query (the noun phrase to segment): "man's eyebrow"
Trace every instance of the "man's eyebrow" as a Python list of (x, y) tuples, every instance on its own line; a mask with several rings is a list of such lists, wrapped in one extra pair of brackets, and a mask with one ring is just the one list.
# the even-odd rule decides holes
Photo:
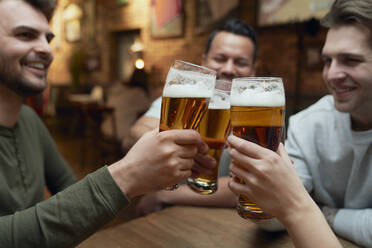
[[(40, 31), (36, 29), (29, 26), (23, 25), (19, 26), (18, 26), (13, 29), (13, 32), (24, 31), (26, 31), (31, 32), (36, 34), (40, 33)], [(50, 31), (49, 30), (46, 34), (46, 37), (48, 41), (50, 41), (56, 36)]]
[[(342, 57), (364, 57), (364, 54), (356, 53), (350, 53), (345, 52), (341, 53), (335, 54), (335, 56)], [(322, 52), (321, 55), (323, 57), (330, 57), (333, 55), (331, 54)]]
[(26, 30), (24, 31), (29, 31), (35, 33), (39, 33), (39, 31), (38, 30), (33, 28), (29, 26), (23, 25), (19, 26), (18, 26), (13, 29), (14, 32), (19, 31)]

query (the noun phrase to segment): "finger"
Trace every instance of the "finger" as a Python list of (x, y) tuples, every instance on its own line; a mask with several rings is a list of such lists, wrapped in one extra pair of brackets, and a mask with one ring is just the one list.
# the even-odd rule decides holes
[(239, 194), (235, 192), (235, 188), (234, 187), (230, 187), (230, 184), (233, 183), (234, 180), (231, 176), (228, 181), (228, 186), (231, 192), (238, 196)]
[(192, 170), (191, 178), (195, 178), (193, 179), (200, 177), (201, 175), (199, 172), (195, 171)]
[(178, 153), (181, 158), (193, 158), (197, 155), (198, 151), (198, 149), (196, 145), (183, 145), (179, 147), (181, 148), (180, 151)]
[(289, 156), (283, 144), (284, 143), (280, 143), (278, 149), (277, 153), (278, 153), (280, 157), (282, 157), (287, 163), (288, 164), (293, 164), (293, 161)]
[(203, 141), (204, 142), (201, 142), (197, 144), (198, 150), (199, 153), (203, 154), (207, 154), (207, 153), (209, 149), (208, 145)]
[(199, 174), (209, 175), (211, 174), (213, 170), (211, 169), (206, 168), (198, 164), (194, 164), (192, 168), (192, 170), (191, 168), (193, 174), (197, 174), (201, 175)]
[(182, 171), (191, 171), (192, 167), (193, 169), (194, 163), (194, 159), (192, 158), (181, 158), (179, 161), (179, 169)]
[(256, 159), (248, 156), (247, 155), (240, 152), (231, 146), (227, 149), (227, 150), (234, 163), (237, 164), (243, 168), (247, 170), (252, 170), (256, 168), (254, 168), (256, 165), (257, 167), (260, 162), (261, 161)]
[[(249, 176), (249, 172), (246, 170), (242, 169), (240, 165), (235, 165), (237, 164), (233, 163), (230, 166), (230, 172), (235, 180), (238, 179), (237, 181), (243, 183), (247, 183), (248, 180), (247, 179)], [(241, 182), (242, 181), (244, 182)]]
[(168, 130), (170, 131), (165, 131), (160, 133), (160, 134), (167, 135), (173, 140), (174, 140), (176, 144), (181, 145), (185, 145), (198, 144), (203, 142), (201, 138), (199, 133), (194, 130)]
[(241, 184), (232, 179), (230, 179), (228, 183), (228, 185), (230, 189), (234, 194), (239, 195), (244, 195), (250, 198), (251, 193), (250, 188), (246, 185)]
[(212, 169), (216, 167), (217, 166), (217, 162), (213, 157), (209, 155), (204, 155), (199, 153), (194, 157), (195, 163), (207, 169)]
[(269, 155), (272, 151), (268, 149), (254, 143), (237, 137), (233, 135), (230, 135), (227, 140), (229, 146), (234, 148), (240, 152), (250, 157), (255, 158), (263, 158)]

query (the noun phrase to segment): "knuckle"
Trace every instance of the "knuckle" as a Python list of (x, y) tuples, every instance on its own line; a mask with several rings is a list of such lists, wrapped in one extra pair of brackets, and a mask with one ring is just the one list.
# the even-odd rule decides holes
[(177, 172), (177, 170), (176, 170), (178, 166), (179, 163), (178, 162), (176, 159), (172, 159), (168, 162), (167, 167), (167, 169), (173, 174)]
[(162, 132), (158, 133), (158, 139), (160, 143), (164, 143), (165, 142), (169, 139), (169, 134), (168, 136), (167, 132)]
[(276, 154), (271, 155), (273, 156), (268, 156), (268, 160), (270, 164), (274, 165), (278, 163), (279, 163), (279, 161), (280, 157)]
[(173, 154), (175, 153), (175, 149), (173, 147), (169, 146), (164, 146), (161, 153), (163, 157), (167, 158), (172, 157)]

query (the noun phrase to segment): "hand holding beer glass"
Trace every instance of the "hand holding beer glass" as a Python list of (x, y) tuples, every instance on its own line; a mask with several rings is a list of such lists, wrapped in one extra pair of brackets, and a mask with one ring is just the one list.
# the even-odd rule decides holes
[[(275, 78), (254, 77), (250, 78), (237, 78), (233, 80), (231, 92), (231, 119), (233, 135), (258, 144), (273, 151), (277, 151), (284, 130), (285, 110), (285, 97), (283, 84), (281, 78)], [(240, 194), (237, 209), (240, 216), (244, 218), (261, 219), (268, 219), (273, 217), (262, 211), (256, 204), (252, 203), (244, 196)]]
[[(208, 155), (210, 155), (216, 159), (218, 165), (226, 139), (230, 132), (231, 125), (230, 116), (230, 98), (231, 82), (224, 80), (217, 80), (216, 83), (214, 93), (210, 101), (207, 112), (203, 117), (200, 123), (198, 130), (204, 141), (208, 144), (209, 148)], [(217, 182), (218, 176), (218, 166), (216, 166), (210, 175), (201, 174), (198, 178), (188, 178), (187, 181), (188, 186), (194, 191), (200, 194), (206, 195), (207, 194), (212, 194), (217, 191), (218, 186)]]
[[(197, 129), (201, 119), (207, 110), (210, 99), (212, 97), (215, 86), (216, 76), (216, 72), (207, 68), (182, 61), (176, 60), (171, 67), (168, 73), (165, 85), (163, 91), (162, 99), (161, 116), (159, 128), (159, 132), (174, 129)], [(179, 185), (174, 185), (166, 188), (168, 190), (175, 190)]]

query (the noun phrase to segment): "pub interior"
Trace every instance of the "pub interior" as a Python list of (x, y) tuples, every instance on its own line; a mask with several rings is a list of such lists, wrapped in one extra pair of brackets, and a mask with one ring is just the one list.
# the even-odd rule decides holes
[[(291, 115), (309, 106), (328, 93), (322, 79), (322, 61), (320, 53), (327, 32), (319, 25), (319, 19), (330, 7), (332, 0), (315, 1), (305, 0), (275, 1), (253, 0), (77, 0), (58, 0), (58, 5), (50, 24), (55, 37), (51, 44), (54, 55), (54, 60), (48, 72), (48, 88), (43, 95), (26, 99), (27, 104), (33, 107), (45, 123), (57, 144), (58, 148), (77, 176), (81, 178), (100, 167), (118, 160), (125, 154), (118, 140), (103, 133), (101, 127), (104, 119), (108, 117), (115, 133), (118, 129), (115, 120), (115, 110), (108, 105), (109, 97), (107, 90), (113, 82), (121, 81), (128, 82), (133, 70), (142, 70), (147, 76), (149, 103), (161, 95), (166, 76), (172, 62), (177, 59), (200, 65), (209, 33), (230, 17), (240, 18), (250, 24), (258, 32), (259, 42), (256, 76), (281, 77), (285, 86), (286, 108), (286, 120)], [(105, 228), (110, 228), (136, 219), (135, 201)], [(279, 236), (259, 233), (260, 239), (281, 240)], [(291, 247), (267, 244), (261, 247)], [(100, 247), (92, 245), (94, 240), (89, 245), (81, 247)], [(46, 191), (46, 198), (51, 195)]]
[[(330, 1), (295, 1), (288, 5), (297, 10), (296, 14), (288, 7), (284, 8), (285, 12), (278, 17), (267, 19), (267, 13), (260, 14), (259, 10), (266, 7), (259, 0), (245, 1), (204, 1), (200, 0), (180, 1), (180, 10), (167, 8), (162, 5), (162, 1), (138, 0), (134, 1), (112, 0), (108, 1), (98, 0), (88, 0), (80, 1), (60, 0), (50, 25), (56, 36), (51, 44), (55, 57), (48, 74), (49, 87), (43, 102), (29, 99), (28, 102), (36, 108), (55, 133), (58, 142), (61, 137), (61, 149), (67, 153), (66, 158), (73, 157), (70, 163), (79, 167), (90, 168), (92, 160), (97, 165), (95, 158), (90, 157), (98, 154), (88, 150), (99, 146), (100, 139), (96, 136), (93, 144), (80, 146), (88, 151), (74, 153), (74, 140), (92, 132), (83, 129), (83, 125), (98, 130), (103, 115), (111, 115), (109, 110), (101, 109), (94, 113), (80, 114), (79, 100), (84, 102), (95, 101), (88, 96), (96, 85), (103, 88), (102, 103), (107, 102), (105, 91), (115, 80), (128, 81), (138, 59), (143, 59), (144, 65), (142, 70), (146, 72), (151, 101), (160, 96), (167, 72), (173, 60), (179, 59), (200, 65), (208, 34), (229, 17), (237, 17), (247, 22), (257, 31), (259, 39), (259, 49), (256, 72), (256, 76), (277, 76), (283, 78), (286, 97), (286, 117), (308, 106), (327, 94), (327, 90), (322, 80), (322, 64), (320, 52), (325, 36), (325, 32), (314, 15), (322, 16), (330, 6)], [(103, 147), (109, 150), (105, 153), (110, 161), (121, 153), (109, 144)], [(154, 18), (158, 18), (163, 27), (154, 25)], [(299, 8), (300, 2), (309, 7)], [(273, 6), (282, 1), (272, 1)], [(71, 95), (79, 98), (75, 102)], [(313, 14), (309, 8), (316, 9)], [(163, 1), (168, 3), (177, 1)]]

